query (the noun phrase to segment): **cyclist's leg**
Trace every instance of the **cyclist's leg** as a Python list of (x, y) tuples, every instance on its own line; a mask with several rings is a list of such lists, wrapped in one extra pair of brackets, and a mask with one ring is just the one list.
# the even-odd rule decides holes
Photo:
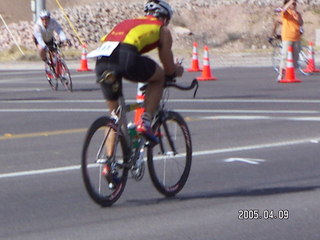
[(36, 44), (37, 49), (39, 57), (40, 57), (42, 61), (46, 62), (47, 60), (46, 52), (45, 48), (43, 48), (40, 44)]
[(40, 45), (35, 37), (33, 37), (34, 42), (37, 48), (38, 54), (41, 59), (45, 62), (47, 61), (47, 58), (46, 53), (47, 53), (45, 48), (44, 48)]
[[(109, 136), (106, 141), (106, 153), (107, 157), (111, 157), (113, 154), (113, 152), (115, 144), (115, 136), (116, 136), (115, 132), (111, 129), (111, 132), (110, 129), (110, 127), (106, 127), (105, 131), (106, 133), (106, 134), (110, 131), (109, 135)], [(110, 112), (111, 112), (115, 111), (118, 107), (119, 105), (117, 100), (106, 100), (107, 106)]]
[(38, 52), (41, 59), (42, 59), (45, 63), (47, 59), (46, 54), (46, 50), (42, 47), (40, 45), (36, 46), (38, 47)]
[(116, 65), (112, 64), (110, 58), (106, 57), (102, 57), (97, 60), (95, 69), (97, 80), (100, 84), (102, 92), (104, 97), (107, 102), (107, 106), (111, 112), (117, 108), (118, 107), (118, 103), (117, 101), (119, 97), (122, 93), (122, 77), (121, 75), (116, 73), (118, 69)]
[(143, 134), (150, 140), (157, 143), (157, 139), (154, 135), (151, 127), (151, 123), (154, 115), (159, 105), (162, 96), (164, 81), (164, 70), (153, 60), (147, 57), (139, 55), (137, 55), (133, 58), (128, 58), (133, 62), (131, 67), (127, 69), (125, 77), (133, 81), (146, 82), (148, 83), (145, 96), (144, 105), (145, 111), (142, 116), (142, 120), (137, 127), (137, 131)]
[[(96, 68), (95, 68), (97, 79), (101, 80), (100, 82), (100, 86), (108, 108), (111, 113), (118, 108), (118, 99), (121, 94), (122, 90), (122, 83), (121, 76), (109, 75), (110, 72), (114, 72), (115, 68), (109, 62), (110, 59), (103, 57), (97, 60)], [(114, 146), (115, 142), (115, 133), (112, 129), (107, 139), (106, 146), (106, 153), (109, 157), (113, 155)], [(105, 132), (108, 133), (110, 129), (109, 127), (106, 127)]]
[(156, 64), (156, 67), (155, 72), (152, 76), (152, 77), (148, 79), (148, 85), (146, 90), (145, 99), (145, 112), (149, 113), (152, 117), (154, 115), (155, 111), (156, 111), (162, 96), (164, 81), (165, 75), (163, 70), (160, 66)]

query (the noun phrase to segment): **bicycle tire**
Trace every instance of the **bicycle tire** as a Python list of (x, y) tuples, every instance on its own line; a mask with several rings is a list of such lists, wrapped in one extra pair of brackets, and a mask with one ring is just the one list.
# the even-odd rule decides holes
[[(81, 167), (83, 180), (87, 191), (92, 200), (99, 205), (103, 207), (108, 207), (115, 203), (121, 195), (125, 187), (127, 181), (129, 168), (125, 166), (128, 161), (123, 134), (116, 134), (116, 139), (114, 149), (114, 154), (111, 160), (106, 157), (106, 146), (107, 138), (110, 137), (110, 132), (115, 132), (116, 126), (113, 120), (108, 117), (101, 117), (94, 121), (87, 132), (84, 142), (82, 153)], [(117, 182), (111, 189), (109, 185)], [(108, 168), (113, 169), (108, 171)]]
[(147, 150), (147, 157), (149, 173), (153, 184), (159, 192), (167, 197), (172, 197), (182, 190), (188, 178), (190, 172), (192, 159), (192, 149), (191, 136), (187, 124), (179, 113), (172, 111), (161, 112), (157, 122), (154, 125), (154, 130), (159, 139), (159, 143), (154, 146), (149, 146)]
[(50, 65), (46, 63), (45, 70), (46, 68), (45, 74), (46, 72), (46, 77), (49, 84), (49, 85), (53, 91), (57, 91), (58, 87), (58, 82), (56, 78), (55, 79), (55, 74), (54, 70)]
[(72, 92), (72, 81), (70, 72), (67, 66), (67, 65), (63, 59), (60, 59), (61, 68), (60, 71), (60, 80), (62, 84), (65, 88), (67, 91)]
[(271, 56), (272, 66), (275, 72), (279, 73), (279, 67), (281, 60), (281, 55), (282, 55), (281, 50), (281, 48), (282, 50), (281, 45), (278, 45), (278, 44), (274, 46), (272, 51)]
[(309, 62), (309, 58), (308, 55), (309, 51), (308, 47), (304, 46), (301, 46), (301, 49), (299, 53), (298, 68), (301, 73), (306, 76), (310, 75), (309, 74), (307, 71)]

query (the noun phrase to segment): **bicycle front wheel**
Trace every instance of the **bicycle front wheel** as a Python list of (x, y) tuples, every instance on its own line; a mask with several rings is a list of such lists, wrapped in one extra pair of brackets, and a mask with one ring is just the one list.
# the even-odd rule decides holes
[(84, 182), (87, 192), (94, 202), (104, 207), (110, 206), (118, 200), (122, 193), (125, 187), (128, 175), (128, 167), (124, 166), (127, 164), (128, 160), (125, 153), (124, 140), (121, 134), (117, 134), (115, 131), (117, 128), (113, 120), (107, 117), (101, 117), (94, 122), (89, 129), (85, 138), (82, 153), (81, 169)]
[(156, 189), (162, 194), (168, 197), (172, 197), (182, 190), (188, 178), (191, 166), (192, 158), (192, 146), (190, 133), (187, 125), (181, 115), (172, 111), (167, 112), (161, 112), (159, 119), (155, 125), (154, 130), (159, 139), (159, 144), (152, 147), (148, 147), (148, 152), (147, 157), (149, 172), (153, 183)]
[(308, 51), (309, 51), (307, 47), (303, 46), (302, 46), (300, 51), (299, 54), (298, 67), (300, 72), (304, 75), (308, 76), (310, 74), (306, 71), (308, 71), (308, 66), (309, 62), (308, 55)]
[(72, 92), (72, 81), (70, 72), (64, 60), (62, 58), (60, 61), (61, 66), (60, 79), (60, 80), (62, 84), (66, 89), (67, 91)]
[(53, 91), (57, 91), (58, 87), (58, 82), (55, 76), (55, 72), (53, 68), (47, 63), (46, 64), (45, 69), (46, 77), (50, 86)]

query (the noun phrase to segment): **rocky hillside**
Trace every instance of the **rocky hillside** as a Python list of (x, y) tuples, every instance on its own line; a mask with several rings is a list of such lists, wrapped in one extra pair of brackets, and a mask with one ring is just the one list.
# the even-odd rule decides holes
[[(272, 0), (201, 0), (194, 1), (189, 0), (171, 0), (170, 2), (175, 9), (175, 13), (171, 23), (171, 27), (175, 41), (175, 48), (183, 50), (187, 45), (189, 49), (193, 41), (197, 41), (201, 45), (208, 45), (209, 47), (221, 50), (227, 49), (235, 51), (246, 49), (256, 49), (269, 47), (266, 40), (271, 31), (272, 23), (274, 16), (273, 9), (281, 5), (282, 1)], [(72, 48), (77, 48), (81, 47), (78, 38), (87, 43), (89, 50), (96, 47), (101, 36), (108, 32), (117, 22), (129, 17), (133, 17), (141, 15), (144, 1), (115, 0), (105, 1), (92, 0), (90, 4), (86, 5), (80, 5), (87, 1), (77, 0), (60, 0), (65, 8), (65, 12), (75, 28), (72, 28), (60, 9), (55, 9), (52, 5), (52, 1), (47, 1), (48, 8), (52, 10), (52, 14), (62, 25), (65, 31), (73, 44)], [(306, 41), (315, 41), (315, 29), (320, 27), (320, 0), (301, 0), (298, 9), (302, 12), (305, 23), (305, 33), (304, 37)], [(34, 49), (34, 44), (32, 40), (32, 33), (33, 25), (32, 21), (13, 21), (9, 27), (18, 43), (25, 48), (30, 49)], [(13, 46), (14, 42), (4, 25), (0, 25), (0, 50), (4, 50)], [(2, 7), (1, 14), (6, 17), (6, 11)], [(12, 22), (13, 17), (10, 14)], [(6, 1), (2, 0), (1, 4)]]

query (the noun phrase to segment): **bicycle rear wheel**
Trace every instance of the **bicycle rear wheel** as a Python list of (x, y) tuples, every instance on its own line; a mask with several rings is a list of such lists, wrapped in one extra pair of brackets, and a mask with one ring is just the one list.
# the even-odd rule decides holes
[(159, 139), (159, 144), (152, 147), (148, 147), (147, 156), (148, 166), (151, 179), (156, 189), (162, 194), (168, 197), (174, 196), (175, 195), (182, 190), (188, 178), (191, 166), (192, 158), (192, 146), (190, 133), (187, 125), (181, 115), (172, 111), (167, 112), (161, 112), (159, 120), (155, 125), (154, 130)]
[(61, 66), (60, 79), (61, 82), (64, 87), (70, 92), (72, 92), (72, 81), (70, 72), (64, 60), (62, 59), (60, 59)]
[[(118, 200), (122, 193), (125, 187), (128, 175), (128, 167), (124, 166), (127, 164), (128, 160), (125, 153), (124, 140), (121, 134), (116, 134), (115, 132), (116, 126), (113, 120), (107, 117), (101, 117), (94, 122), (89, 129), (85, 138), (82, 153), (81, 169), (84, 182), (87, 192), (94, 202), (104, 207), (110, 206)], [(114, 144), (110, 143), (111, 136), (115, 136)]]
[(308, 76), (310, 74), (307, 72), (308, 68), (309, 61), (308, 57), (308, 53), (309, 49), (305, 46), (301, 46), (301, 49), (299, 53), (298, 67), (300, 72), (304, 75)]
[(281, 54), (282, 49), (281, 45), (275, 45), (272, 51), (271, 59), (272, 61), (272, 66), (275, 72), (279, 73), (279, 66), (281, 61), (281, 57), (282, 53)]

